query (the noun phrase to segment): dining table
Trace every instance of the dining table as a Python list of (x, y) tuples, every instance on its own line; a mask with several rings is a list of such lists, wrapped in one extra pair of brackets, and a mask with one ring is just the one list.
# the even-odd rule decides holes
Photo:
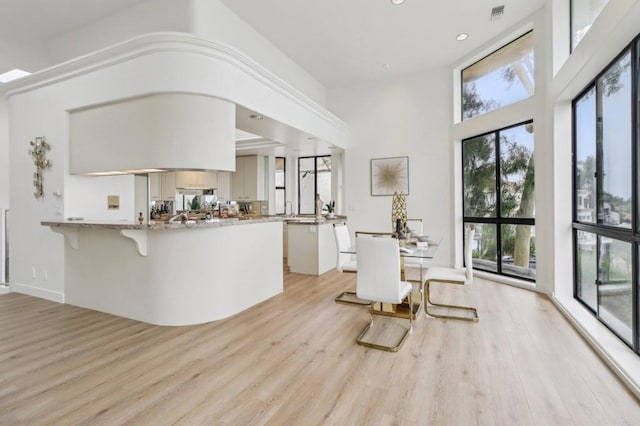
[[(434, 258), (438, 250), (442, 238), (433, 237), (422, 238), (420, 242), (417, 238), (410, 237), (399, 242), (400, 267), (401, 280), (410, 282), (418, 285), (413, 285), (412, 296), (413, 302), (411, 307), (406, 300), (399, 304), (391, 304), (376, 302), (372, 304), (372, 310), (374, 314), (407, 318), (410, 312), (414, 320), (419, 318), (419, 313), (422, 307), (423, 301), (423, 291), (425, 266), (421, 262), (408, 264), (407, 259), (424, 260)], [(356, 255), (356, 246), (354, 245), (340, 251), (340, 253)], [(370, 236), (376, 238), (380, 238), (389, 237), (385, 232)]]

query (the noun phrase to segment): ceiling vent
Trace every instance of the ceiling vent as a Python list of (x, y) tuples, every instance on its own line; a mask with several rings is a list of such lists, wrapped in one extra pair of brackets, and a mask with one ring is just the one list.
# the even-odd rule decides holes
[(504, 13), (504, 5), (503, 5), (492, 8), (490, 18), (491, 21), (496, 20), (502, 18), (502, 17)]

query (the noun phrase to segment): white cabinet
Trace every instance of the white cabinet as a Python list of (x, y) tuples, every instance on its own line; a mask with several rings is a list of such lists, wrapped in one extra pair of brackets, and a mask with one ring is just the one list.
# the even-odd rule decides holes
[(175, 172), (161, 172), (156, 173), (149, 173), (149, 183), (150, 189), (149, 196), (150, 200), (156, 201), (161, 200), (174, 200), (176, 191), (175, 178)]
[(149, 199), (157, 201), (162, 199), (161, 173), (149, 173)]
[(265, 200), (265, 164), (264, 157), (260, 156), (245, 156), (241, 157), (236, 157), (236, 171), (233, 175), (232, 180), (232, 195), (235, 200), (252, 200)]
[(217, 176), (215, 172), (189, 171), (179, 171), (174, 173), (176, 174), (175, 183), (177, 188), (215, 188), (217, 185)]
[(162, 200), (175, 200), (176, 192), (176, 172), (162, 172), (161, 175), (161, 190)]
[(219, 200), (227, 201), (232, 199), (231, 194), (231, 172), (217, 172), (217, 196)]
[(313, 224), (295, 223), (296, 222), (287, 224), (287, 253), (288, 265), (291, 272), (296, 273), (312, 275), (320, 275), (336, 267), (337, 257), (337, 250), (332, 223)]

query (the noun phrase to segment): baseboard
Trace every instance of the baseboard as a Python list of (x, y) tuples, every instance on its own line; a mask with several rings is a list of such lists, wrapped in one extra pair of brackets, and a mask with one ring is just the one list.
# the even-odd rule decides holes
[(558, 309), (610, 368), (627, 386), (636, 397), (640, 400), (640, 357), (631, 350), (593, 316), (587, 313), (586, 309), (573, 300), (566, 300), (559, 298), (554, 294), (550, 299)]
[(6, 294), (10, 293), (11, 290), (10, 289), (9, 284), (3, 284), (5, 283), (1, 284), (0, 285), (0, 295)]
[(46, 289), (41, 288), (18, 283), (10, 283), (10, 291), (44, 299), (59, 303), (65, 303), (64, 293), (53, 291)]

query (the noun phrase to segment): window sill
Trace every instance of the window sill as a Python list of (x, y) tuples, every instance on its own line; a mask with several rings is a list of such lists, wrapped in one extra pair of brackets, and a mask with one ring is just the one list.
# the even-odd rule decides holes
[(490, 280), (498, 283), (505, 284), (533, 291), (537, 291), (537, 288), (535, 282), (517, 279), (518, 278), (509, 277), (484, 271), (474, 270), (474, 276), (481, 278)]
[(628, 387), (635, 396), (640, 399), (640, 357), (621, 341), (578, 302), (572, 298), (565, 298), (553, 293), (551, 300), (603, 360), (612, 370)]

